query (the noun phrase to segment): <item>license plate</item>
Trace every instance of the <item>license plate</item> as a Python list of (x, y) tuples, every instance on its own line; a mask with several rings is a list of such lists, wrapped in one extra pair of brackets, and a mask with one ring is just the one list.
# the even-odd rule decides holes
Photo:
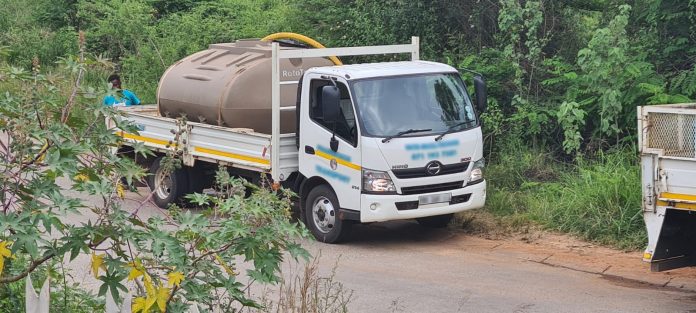
[(424, 205), (449, 202), (451, 201), (451, 193), (441, 193), (443, 194), (439, 194), (427, 195), (419, 196), (419, 205)]

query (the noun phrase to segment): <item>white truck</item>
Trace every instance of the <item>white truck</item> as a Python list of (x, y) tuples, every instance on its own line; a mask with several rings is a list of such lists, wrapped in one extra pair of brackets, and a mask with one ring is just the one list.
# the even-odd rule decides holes
[[(226, 165), (238, 175), (254, 180), (261, 173), (268, 173), (273, 182), (292, 189), (299, 197), (299, 207), (306, 225), (319, 241), (330, 243), (339, 242), (349, 231), (352, 224), (416, 218), (425, 227), (445, 227), (456, 212), (483, 207), (486, 196), (482, 135), (479, 116), (486, 106), (486, 82), (479, 76), (474, 77), (476, 108), (456, 68), (440, 63), (419, 61), (419, 39), (413, 36), (411, 44), (379, 46), (314, 49), (285, 49), (277, 42), (270, 43), (271, 84), (262, 87), (270, 96), (271, 123), (270, 132), (214, 125), (189, 120), (178, 137), (173, 134), (179, 130), (176, 117), (163, 117), (156, 104), (120, 108), (125, 119), (137, 125), (139, 133), (119, 132), (127, 145), (139, 141), (160, 154), (171, 148), (170, 140), (182, 151), (183, 168), (167, 175), (159, 168), (159, 158), (151, 162), (155, 203), (164, 208), (187, 193), (201, 190), (219, 164)], [(305, 58), (400, 54), (410, 54), (411, 61), (375, 63), (315, 67), (298, 70), (299, 77), (281, 73), (281, 62)], [(281, 88), (294, 88), (297, 93), (296, 106), (281, 106)], [(296, 117), (297, 125), (292, 132), (282, 132), (281, 115), (287, 112)], [(197, 67), (207, 73), (219, 73), (212, 61)], [(189, 82), (214, 81), (207, 76), (190, 74)], [(243, 54), (227, 64), (242, 62), (255, 56)], [(216, 55), (193, 55), (195, 60), (205, 57), (216, 59)]]
[(642, 182), (642, 208), (649, 241), (643, 256), (644, 261), (650, 262), (652, 271), (662, 271), (696, 264), (696, 104), (669, 104), (638, 107), (638, 124)]

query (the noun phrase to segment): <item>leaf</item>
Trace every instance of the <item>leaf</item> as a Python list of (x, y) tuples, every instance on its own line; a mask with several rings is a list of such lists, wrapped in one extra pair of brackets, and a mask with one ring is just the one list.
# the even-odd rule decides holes
[(144, 275), (145, 273), (144, 269), (140, 260), (136, 258), (133, 262), (129, 262), (128, 265), (131, 269), (128, 276), (128, 281), (132, 280)]
[(147, 312), (145, 307), (146, 303), (146, 301), (144, 297), (138, 297), (134, 299), (133, 304), (131, 309), (133, 313), (146, 312)]
[(91, 260), (91, 269), (93, 274), (95, 278), (98, 278), (99, 274), (99, 269), (101, 268), (105, 270), (104, 261), (103, 259), (105, 255), (104, 254), (98, 255), (97, 255), (93, 252), (92, 251)]
[(184, 277), (183, 273), (178, 271), (174, 271), (172, 272), (171, 272), (167, 275), (168, 281), (170, 287), (179, 286)]
[(310, 257), (311, 259), (311, 254), (305, 249), (301, 247), (301, 245), (294, 243), (289, 243), (286, 248), (293, 258), (296, 260), (300, 257), (304, 259), (305, 260), (309, 260)]
[(162, 312), (166, 312), (166, 305), (169, 298), (170, 292), (171, 289), (163, 286), (162, 287), (161, 283), (157, 290), (156, 295), (156, 302), (159, 308)]
[(79, 182), (85, 182), (89, 180), (89, 177), (87, 175), (83, 174), (79, 174), (74, 176), (73, 180)]
[(111, 273), (107, 272), (105, 275), (98, 277), (103, 283), (100, 288), (98, 294), (101, 296), (105, 295), (107, 291), (110, 291), (114, 299), (119, 299), (119, 290), (126, 292), (127, 288), (120, 282), (125, 278), (125, 275), (119, 275), (116, 273)]
[(228, 275), (232, 276), (236, 276), (238, 274), (236, 273), (235, 273), (233, 268), (229, 267), (221, 257), (216, 253), (215, 252), (214, 257), (219, 263), (223, 268)]
[(125, 197), (125, 189), (121, 183), (118, 183), (117, 186), (116, 191), (117, 195), (120, 199), (124, 199)]
[(4, 260), (5, 258), (9, 258), (12, 256), (11, 252), (7, 247), (10, 242), (6, 241), (0, 241), (0, 274), (2, 273), (4, 266)]
[(144, 275), (143, 282), (145, 287), (146, 293), (146, 297), (144, 303), (144, 311), (142, 312), (147, 312), (157, 301), (157, 291), (152, 284), (152, 280), (150, 276), (146, 273)]

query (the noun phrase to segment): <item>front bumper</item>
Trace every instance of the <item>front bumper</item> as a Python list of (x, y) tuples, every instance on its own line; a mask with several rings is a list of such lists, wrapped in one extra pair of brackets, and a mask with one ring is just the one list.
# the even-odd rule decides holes
[(409, 219), (454, 213), (472, 209), (482, 208), (485, 204), (486, 192), (486, 182), (485, 180), (477, 184), (445, 192), (450, 193), (453, 197), (471, 194), (467, 201), (455, 204), (445, 203), (433, 204), (408, 210), (397, 210), (396, 202), (405, 202), (418, 201), (419, 196), (434, 194), (445, 193), (443, 192), (438, 192), (410, 195), (385, 195), (361, 194), (361, 200), (360, 221), (364, 223), (369, 222), (375, 222), (404, 219)]

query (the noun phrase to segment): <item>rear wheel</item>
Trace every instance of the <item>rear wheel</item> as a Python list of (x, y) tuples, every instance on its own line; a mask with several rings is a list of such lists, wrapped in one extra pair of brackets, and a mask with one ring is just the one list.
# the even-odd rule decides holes
[(187, 171), (183, 168), (174, 169), (170, 172), (165, 171), (162, 165), (162, 161), (163, 157), (158, 157), (152, 164), (150, 168), (150, 174), (148, 182), (153, 193), (153, 202), (158, 206), (162, 208), (166, 208), (171, 204), (182, 204), (183, 196), (188, 193), (188, 179)]
[(419, 218), (416, 219), (419, 224), (424, 227), (431, 228), (443, 228), (447, 226), (453, 218), (454, 214), (449, 214), (434, 216)]
[(316, 239), (322, 242), (329, 243), (336, 243), (341, 241), (350, 231), (353, 221), (343, 220), (339, 219), (339, 204), (335, 194), (327, 185), (322, 185), (312, 188), (305, 202), (305, 218), (306, 224)]

